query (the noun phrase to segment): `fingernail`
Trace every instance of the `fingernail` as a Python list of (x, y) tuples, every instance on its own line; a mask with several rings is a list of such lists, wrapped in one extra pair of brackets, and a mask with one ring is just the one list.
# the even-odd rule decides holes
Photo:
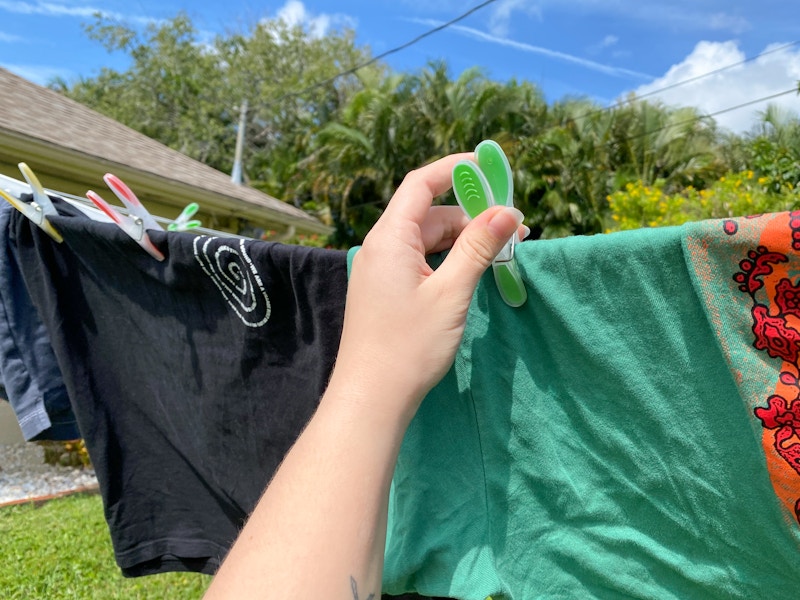
[(508, 235), (507, 230), (509, 226), (508, 216), (511, 216), (514, 220), (514, 228), (511, 233), (521, 224), (524, 218), (523, 213), (514, 207), (506, 207), (502, 210), (497, 212), (491, 219), (488, 224), (489, 229), (493, 231), (498, 237), (504, 237)]
[(525, 239), (529, 237), (531, 233), (531, 229), (527, 226), (523, 225), (523, 239)]
[(511, 214), (513, 214), (517, 223), (517, 225), (520, 225), (524, 219), (524, 214), (518, 209), (514, 207), (508, 207), (507, 211)]

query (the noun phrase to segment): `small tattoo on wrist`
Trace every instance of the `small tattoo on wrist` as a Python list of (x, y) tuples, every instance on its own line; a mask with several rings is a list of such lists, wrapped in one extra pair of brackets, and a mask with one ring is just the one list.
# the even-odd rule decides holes
[[(353, 600), (360, 600), (359, 597), (356, 580), (351, 576), (350, 579), (351, 587), (353, 595)], [(364, 600), (374, 600), (376, 594), (372, 593)]]

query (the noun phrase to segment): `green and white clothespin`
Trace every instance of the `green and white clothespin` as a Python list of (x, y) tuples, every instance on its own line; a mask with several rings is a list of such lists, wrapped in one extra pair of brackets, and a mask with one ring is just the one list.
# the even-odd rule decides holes
[(186, 206), (176, 220), (168, 225), (168, 231), (184, 231), (201, 226), (203, 224), (198, 220), (191, 220), (191, 217), (197, 213), (199, 209), (199, 205), (193, 202)]
[[(470, 218), (474, 218), (483, 211), (494, 205), (513, 206), (513, 180), (510, 165), (501, 147), (495, 141), (487, 140), (480, 143), (475, 150), (476, 163), (471, 161), (461, 161), (455, 165), (452, 176), (455, 195), (460, 206)], [(522, 306), (527, 301), (527, 293), (514, 254), (515, 246), (519, 241), (517, 233), (515, 233), (494, 260), (492, 266), (495, 280), (501, 296), (508, 305), (514, 307)]]

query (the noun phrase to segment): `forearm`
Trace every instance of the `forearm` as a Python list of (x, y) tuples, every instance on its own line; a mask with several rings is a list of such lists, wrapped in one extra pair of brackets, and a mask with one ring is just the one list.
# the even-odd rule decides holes
[(354, 599), (353, 585), (357, 586), (359, 600), (380, 596), (389, 487), (400, 444), (407, 424), (405, 417), (376, 409), (388, 395), (405, 393), (401, 391), (369, 390), (334, 376), (318, 410), (274, 477), (212, 584), (206, 599), (268, 597)]
[[(409, 174), (355, 258), (349, 283), (343, 331), (335, 371), (317, 412), (284, 461), (221, 568), (208, 593), (208, 600), (274, 598), (370, 600), (380, 596), (389, 488), (403, 435), (421, 400), (449, 369), (462, 337), (467, 311), (479, 278), (523, 220), (520, 211), (494, 206), (469, 222), (458, 207), (431, 207), (432, 199), (450, 189), (453, 165), (471, 155), (452, 155)], [(425, 260), (425, 253), (453, 247), (435, 273)]]

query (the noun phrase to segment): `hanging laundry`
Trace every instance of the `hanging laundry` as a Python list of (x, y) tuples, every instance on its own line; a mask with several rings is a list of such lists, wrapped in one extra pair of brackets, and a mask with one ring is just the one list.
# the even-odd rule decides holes
[(476, 290), (455, 366), (423, 402), (404, 439), (391, 489), (384, 592), (412, 592), (470, 600), (487, 598), (728, 598), (767, 599), (796, 596), (800, 585), (800, 451), (800, 332), (800, 214), (784, 214), (521, 244), (515, 249), (529, 300), (513, 310), (502, 301), (489, 273)]
[(46, 329), (33, 306), (22, 278), (16, 248), (9, 243), (9, 224), (11, 212), (17, 212), (8, 202), (0, 202), (0, 376), (5, 388), (5, 398), (10, 402), (25, 439), (29, 441), (54, 440), (73, 440), (81, 437)]
[(169, 571), (215, 572), (283, 457), (315, 409), (326, 384), (338, 348), (346, 287), (346, 253), (232, 238), (149, 231), (152, 241), (167, 259), (157, 262), (114, 224), (94, 222), (61, 201), (51, 221), (66, 241), (59, 246), (19, 214), (12, 216), (11, 237), (18, 250), (25, 281), (46, 324), (98, 478), (117, 562), (127, 577)]

